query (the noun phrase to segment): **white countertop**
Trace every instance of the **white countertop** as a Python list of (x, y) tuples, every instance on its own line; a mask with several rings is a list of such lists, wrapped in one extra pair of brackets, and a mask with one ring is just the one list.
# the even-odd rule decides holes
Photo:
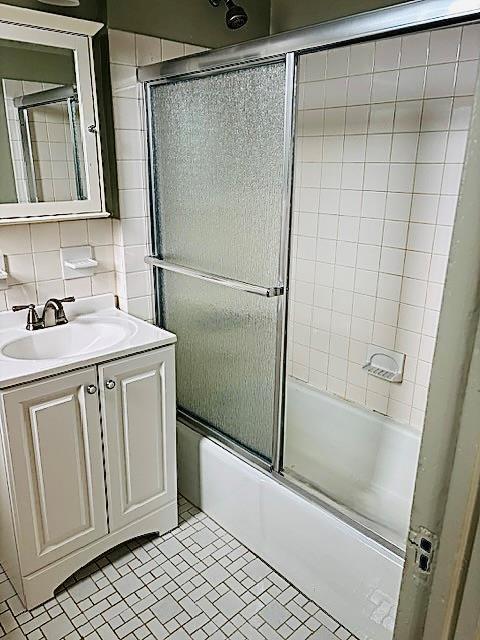
[[(25, 330), (27, 311), (14, 312), (8, 311), (0, 313), (0, 388), (4, 388), (43, 377), (152, 349), (176, 343), (176, 336), (171, 333), (132, 316), (115, 308), (115, 299), (113, 295), (107, 294), (81, 299), (75, 302), (64, 304), (65, 314), (69, 321), (68, 325), (63, 325), (41, 329), (32, 332)], [(108, 340), (103, 340), (100, 333), (95, 345), (85, 353), (59, 357), (36, 359), (18, 359), (8, 355), (11, 350), (11, 345), (31, 336), (39, 343), (45, 337), (45, 344), (55, 342), (55, 338), (67, 327), (69, 332), (73, 335), (77, 327), (82, 329), (84, 335), (90, 331), (95, 339), (95, 323), (108, 331), (108, 327), (117, 329), (121, 338), (113, 344)], [(43, 310), (40, 305), (39, 313)]]

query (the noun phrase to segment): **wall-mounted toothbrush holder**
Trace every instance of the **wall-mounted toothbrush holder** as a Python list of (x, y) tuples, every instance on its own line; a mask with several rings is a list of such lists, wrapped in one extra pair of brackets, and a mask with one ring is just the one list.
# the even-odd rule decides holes
[(78, 247), (70, 247), (61, 249), (61, 255), (63, 274), (63, 279), (74, 279), (93, 275), (98, 264), (98, 261), (93, 258), (91, 246), (82, 246)]
[(369, 345), (367, 351), (367, 360), (363, 367), (368, 373), (389, 382), (402, 382), (405, 359), (405, 354), (373, 345)]

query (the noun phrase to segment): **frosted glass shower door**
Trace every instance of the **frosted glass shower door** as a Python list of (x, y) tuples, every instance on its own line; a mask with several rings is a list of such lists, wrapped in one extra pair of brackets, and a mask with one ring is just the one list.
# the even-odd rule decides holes
[(177, 368), (177, 389), (179, 409), (268, 461), (272, 458), (278, 350), (277, 346), (278, 296), (282, 294), (282, 243), (284, 188), (286, 65), (283, 61), (186, 79), (172, 79), (150, 87), (150, 113), (154, 202), (154, 251), (161, 263), (157, 273), (157, 293), (161, 324), (178, 335)]

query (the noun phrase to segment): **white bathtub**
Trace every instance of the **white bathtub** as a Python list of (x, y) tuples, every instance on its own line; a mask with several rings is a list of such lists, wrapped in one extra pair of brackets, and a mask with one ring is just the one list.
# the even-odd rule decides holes
[[(179, 423), (178, 428), (178, 479), (180, 492), (281, 573), (308, 596), (362, 640), (391, 640), (403, 565), (400, 557), (322, 507), (284, 486), (269, 474), (259, 471), (217, 444)], [(375, 439), (377, 452), (383, 451), (382, 438)], [(372, 437), (378, 431), (374, 428), (364, 433), (364, 439)], [(355, 448), (363, 437), (355, 437)], [(393, 459), (396, 452), (384, 452)]]
[(315, 389), (293, 379), (287, 381), (287, 412), (284, 465), (286, 470), (303, 479), (337, 502), (346, 506), (355, 514), (360, 514), (362, 523), (399, 547), (404, 547), (407, 535), (419, 451), (420, 435), (418, 431), (384, 416)]

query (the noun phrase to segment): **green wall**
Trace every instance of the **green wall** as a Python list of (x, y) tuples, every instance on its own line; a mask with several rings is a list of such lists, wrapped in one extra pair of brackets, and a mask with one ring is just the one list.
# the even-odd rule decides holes
[(225, 7), (213, 8), (207, 0), (107, 0), (108, 24), (110, 28), (126, 30), (209, 47), (219, 47), (268, 35), (270, 20), (270, 0), (238, 0), (249, 14), (249, 21), (245, 27), (237, 31), (227, 30), (225, 23)]
[(3, 3), (11, 5), (23, 7), (45, 12), (54, 13), (85, 19), (102, 22), (106, 22), (106, 0), (81, 0), (80, 6), (71, 8), (42, 4), (36, 0), (2, 0)]
[(3, 87), (0, 81), (0, 203), (9, 203), (16, 202), (17, 200), (14, 175), (10, 149), (4, 98)]
[(331, 2), (316, 0), (271, 0), (271, 33), (277, 33), (353, 14), (402, 3), (407, 0), (338, 0)]

